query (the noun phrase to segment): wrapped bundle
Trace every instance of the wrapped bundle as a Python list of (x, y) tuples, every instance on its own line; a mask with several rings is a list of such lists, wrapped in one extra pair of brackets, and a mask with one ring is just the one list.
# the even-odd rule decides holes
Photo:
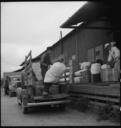
[(74, 77), (74, 83), (80, 83), (80, 77)]
[(82, 72), (87, 71), (87, 69), (85, 69), (77, 71), (73, 74), (76, 76), (80, 76)]
[(64, 82), (65, 80), (66, 79), (62, 78), (58, 81), (60, 82)]
[(111, 68), (110, 65), (104, 64), (101, 66), (101, 69), (106, 69), (109, 68), (107, 69)]
[(82, 70), (85, 69), (89, 69), (91, 65), (91, 62), (84, 62), (79, 64), (80, 66), (81, 71)]

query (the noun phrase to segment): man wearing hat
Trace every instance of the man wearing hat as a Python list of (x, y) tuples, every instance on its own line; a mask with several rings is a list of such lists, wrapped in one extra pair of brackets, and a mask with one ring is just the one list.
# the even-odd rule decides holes
[(113, 59), (114, 64), (114, 68), (117, 72), (119, 75), (120, 77), (120, 50), (115, 46), (113, 46), (117, 43), (116, 42), (112, 42), (110, 43), (106, 43), (104, 47), (106, 51), (107, 49), (109, 51), (108, 62), (111, 62)]

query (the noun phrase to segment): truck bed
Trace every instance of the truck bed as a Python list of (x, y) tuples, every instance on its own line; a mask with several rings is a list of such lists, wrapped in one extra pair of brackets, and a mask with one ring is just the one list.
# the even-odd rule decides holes
[(54, 101), (52, 100), (56, 101), (54, 100), (60, 100), (70, 97), (68, 96), (70, 95), (66, 94), (62, 93), (64, 94), (52, 94), (47, 97), (41, 96), (35, 96), (34, 99), (36, 101)]
[(57, 104), (66, 104), (70, 102), (69, 95), (65, 94), (56, 94), (54, 95), (49, 95), (48, 97), (38, 96), (34, 97), (34, 102), (30, 103), (27, 103), (27, 106), (24, 107), (31, 107), (45, 105), (50, 105), (54, 104), (52, 105)]

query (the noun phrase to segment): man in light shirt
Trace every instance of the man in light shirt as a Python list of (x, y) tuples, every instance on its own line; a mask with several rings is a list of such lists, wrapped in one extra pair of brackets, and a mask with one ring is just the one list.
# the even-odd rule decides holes
[(66, 65), (65, 67), (64, 61), (65, 60), (61, 59), (60, 60), (54, 63), (46, 73), (45, 75), (44, 84), (44, 90), (43, 95), (48, 95), (49, 93), (49, 89), (53, 83), (57, 83), (62, 75), (66, 70)]
[(113, 59), (114, 64), (114, 68), (117, 72), (119, 75), (120, 77), (120, 50), (115, 46), (113, 46), (117, 43), (116, 42), (113, 42), (105, 44), (105, 49), (109, 51), (108, 62), (111, 62)]

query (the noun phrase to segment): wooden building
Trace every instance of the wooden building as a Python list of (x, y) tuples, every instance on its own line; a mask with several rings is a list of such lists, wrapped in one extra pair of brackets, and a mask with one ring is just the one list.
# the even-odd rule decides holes
[[(117, 16), (116, 16), (118, 12), (118, 7), (114, 4), (112, 7), (112, 4), (108, 3), (93, 2), (89, 2), (86, 4), (81, 8), (64, 23), (61, 26), (61, 28), (74, 28), (74, 30), (57, 42), (51, 47), (53, 47), (52, 60), (53, 60), (60, 57), (64, 57), (67, 65), (69, 64), (69, 60), (72, 59), (72, 56), (76, 58), (76, 63), (77, 61), (76, 68), (77, 70), (78, 68), (78, 64), (79, 62), (88, 61), (94, 61), (97, 59), (101, 59), (105, 62), (106, 62), (108, 53), (107, 55), (104, 50), (104, 44), (113, 41), (117, 41), (119, 44), (120, 38), (119, 40), (120, 32), (120, 18)], [(117, 7), (117, 9), (115, 9), (116, 7)], [(77, 25), (80, 24), (79, 26)]]

